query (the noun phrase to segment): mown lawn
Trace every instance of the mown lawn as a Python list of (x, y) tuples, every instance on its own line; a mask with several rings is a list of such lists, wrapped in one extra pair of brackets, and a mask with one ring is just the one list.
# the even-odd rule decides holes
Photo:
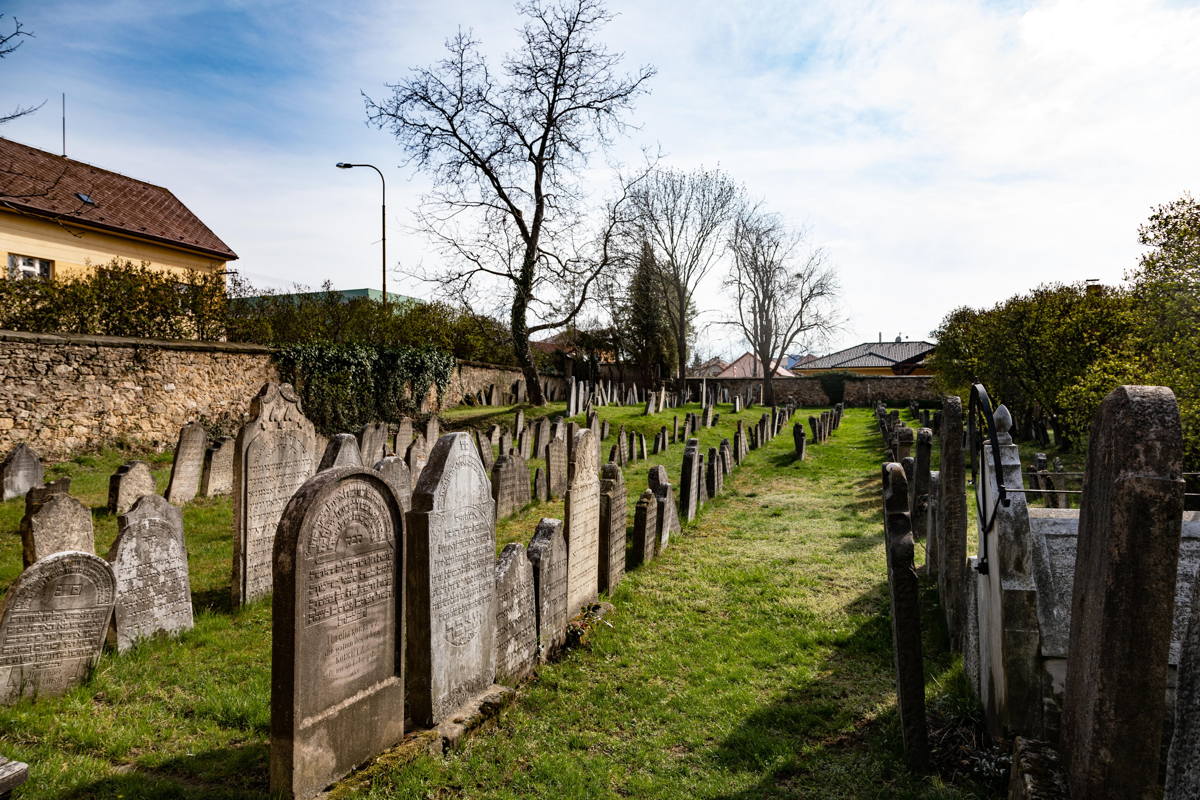
[[(829, 444), (810, 446), (810, 460), (794, 462), (789, 430), (751, 457), (660, 559), (628, 575), (611, 599), (617, 610), (592, 632), (588, 644), (542, 670), (494, 724), (447, 758), (424, 758), (404, 767), (371, 766), (337, 788), (334, 796), (375, 798), (524, 797), (570, 798), (978, 797), (975, 786), (945, 787), (938, 778), (910, 776), (902, 766), (894, 705), (878, 482), (881, 446), (868, 411), (851, 410)], [(269, 602), (232, 613), (228, 599), (231, 550), (229, 501), (201, 500), (184, 509), (197, 629), (175, 640), (152, 640), (121, 656), (106, 654), (90, 681), (62, 697), (0, 708), (0, 753), (31, 763), (31, 778), (19, 798), (265, 798), (271, 641)], [(108, 475), (129, 456), (110, 452), (55, 468), (73, 475), (73, 494), (92, 507), (104, 506)], [(0, 505), (0, 590), (20, 572), (19, 501)], [(953, 706), (960, 676), (931, 625), (929, 648), (930, 695)], [(562, 514), (560, 501), (532, 505), (498, 526), (498, 543), (529, 540), (538, 517)], [(652, 464), (664, 463), (677, 483), (683, 447), (678, 444), (625, 470), (630, 512)], [(604, 456), (620, 424), (650, 435), (680, 410), (645, 418), (633, 407), (600, 409), (613, 427)], [(699, 435), (705, 450), (733, 432), (734, 418), (724, 406), (720, 426)], [(104, 554), (115, 535), (115, 519), (97, 510), (97, 551)], [(451, 424), (490, 425), (497, 412), (449, 414)], [(155, 459), (161, 489), (170, 461)], [(747, 422), (758, 419), (761, 408), (742, 413)]]

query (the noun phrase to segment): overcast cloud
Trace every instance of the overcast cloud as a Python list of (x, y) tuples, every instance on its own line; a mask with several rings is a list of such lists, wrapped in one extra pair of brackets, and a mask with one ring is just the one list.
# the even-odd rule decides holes
[[(1136, 229), (1152, 208), (1196, 187), (1200, 156), (1200, 9), (1194, 3), (1098, 0), (1037, 3), (1003, 2), (633, 2), (615, 0), (607, 43), (625, 54), (629, 68), (651, 62), (660, 71), (636, 110), (640, 126), (614, 155), (633, 161), (643, 146), (661, 147), (670, 163), (683, 167), (720, 165), (827, 250), (841, 277), (846, 325), (829, 348), (884, 337), (924, 338), (958, 304), (986, 305), (1045, 281), (1118, 280), (1137, 261)], [(503, 1), (367, 2), (342, 5), (266, 2), (33, 0), (0, 7), (37, 35), (0, 65), (5, 108), (48, 100), (40, 112), (5, 126), (2, 135), (57, 152), (60, 145), (59, 93), (67, 92), (69, 156), (169, 187), (242, 256), (234, 266), (259, 285), (318, 284), (329, 278), (339, 289), (378, 285), (378, 180), (371, 171), (335, 171), (339, 160), (377, 163), (389, 176), (389, 251), (403, 267), (436, 267), (438, 257), (408, 226), (424, 181), (397, 166), (402, 157), (389, 135), (366, 126), (360, 90), (382, 98), (386, 84), (439, 57), (442, 40), (462, 25), (499, 55), (513, 42), (517, 16)], [(713, 324), (726, 313), (716, 272), (701, 292), (704, 349), (731, 355), (745, 348), (728, 330)], [(396, 275), (392, 290), (429, 297), (429, 288)]]

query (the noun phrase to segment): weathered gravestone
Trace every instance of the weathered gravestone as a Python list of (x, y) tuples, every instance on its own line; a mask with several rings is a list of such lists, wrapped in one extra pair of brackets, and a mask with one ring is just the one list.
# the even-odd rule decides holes
[(346, 467), (360, 467), (364, 466), (363, 458), (359, 448), (358, 439), (353, 435), (346, 433), (340, 433), (335, 435), (326, 447), (318, 468), (319, 471), (335, 468)]
[(24, 565), (27, 569), (32, 564), (54, 553), (65, 551), (77, 551), (95, 553), (93, 523), (90, 510), (76, 499), (66, 494), (54, 493), (35, 504), (26, 503), (29, 509), (20, 526)]
[(811, 429), (812, 439), (813, 443), (817, 444), (821, 443), (821, 433), (817, 418), (814, 416), (809, 416), (808, 422)]
[(170, 477), (165, 496), (170, 503), (177, 505), (185, 504), (195, 498), (199, 488), (207, 442), (207, 432), (199, 422), (189, 422), (180, 430), (175, 451)]
[(694, 520), (699, 507), (700, 499), (700, 482), (701, 478), (699, 444), (698, 439), (692, 438), (686, 442), (681, 469), (680, 494), (680, 506), (679, 515), (682, 521), (690, 521)]
[(359, 431), (358, 438), (358, 446), (362, 464), (367, 465), (376, 463), (385, 457), (388, 453), (389, 426), (383, 422), (370, 422)]
[(1103, 400), (1091, 426), (1077, 548), (1062, 732), (1071, 797), (1150, 797), (1157, 787), (1160, 746), (1164, 720), (1184, 489), (1182, 476), (1183, 444), (1179, 414), (1174, 395), (1167, 387), (1119, 386)]
[(589, 428), (576, 432), (572, 449), (568, 483), (565, 500), (565, 523), (568, 558), (567, 592), (568, 596), (568, 615), (572, 616), (596, 600), (599, 583), (598, 571), (599, 561), (599, 478), (594, 468), (597, 443)]
[(116, 580), (115, 628), (117, 651), (126, 651), (138, 641), (159, 632), (173, 634), (193, 629), (193, 617), (187, 551), (184, 542), (182, 512), (159, 495), (145, 495), (118, 520), (119, 532), (107, 556)]
[(914, 535), (917, 540), (927, 540), (927, 512), (930, 490), (930, 473), (933, 433), (929, 428), (922, 428), (917, 431), (916, 455), (914, 465), (914, 480), (910, 488), (910, 510)]
[(115, 585), (112, 569), (103, 559), (89, 553), (68, 551), (53, 554), (35, 563), (19, 575), (6, 594), (0, 619), (0, 703), (11, 703), (22, 697), (58, 695), (81, 682), (100, 655), (113, 609)]
[(272, 602), (270, 788), (273, 795), (294, 798), (310, 798), (366, 760), (398, 742), (403, 734), (405, 699), (403, 660), (405, 630), (401, 616), (405, 541), (402, 510), (392, 488), (377, 472), (359, 467), (339, 467), (322, 471), (305, 483), (290, 500), (280, 522), (273, 555), (275, 589)]
[(424, 435), (427, 446), (431, 448), (439, 439), (441, 435), (440, 420), (436, 415), (431, 415), (426, 421)]
[(627, 496), (622, 471), (616, 464), (609, 463), (601, 467), (599, 494), (599, 561), (598, 568), (599, 590), (611, 594), (624, 576), (626, 547), (626, 513)]
[(210, 497), (229, 494), (232, 490), (233, 472), (233, 463), (235, 448), (235, 440), (231, 437), (222, 437), (214, 441), (205, 451), (199, 493), (205, 497)]
[(504, 548), (495, 566), (496, 617), (495, 624), (496, 682), (511, 686), (517, 684), (530, 674), (537, 660), (538, 643), (533, 568), (524, 548), (520, 543), (510, 543)]
[(490, 481), (467, 434), (458, 432), (445, 435), (436, 443), (414, 491), (412, 509), (407, 515), (408, 530), (406, 679), (409, 714), (417, 725), (432, 726), (492, 683), (495, 673), (494, 634), (495, 612), (494, 556), (495, 552), (495, 510)]
[(568, 463), (568, 445), (564, 439), (554, 438), (548, 443), (546, 456), (549, 494), (550, 499), (562, 497), (566, 491), (567, 485)]
[(803, 424), (799, 423), (793, 424), (793, 434), (795, 454), (798, 460), (804, 460), (806, 452), (806, 444), (807, 442)]
[(494, 464), (495, 456), (492, 451), (492, 444), (481, 431), (477, 429), (471, 434), (481, 459), (484, 468), (490, 472)]
[(721, 493), (723, 486), (723, 473), (721, 467), (721, 458), (716, 447), (711, 447), (708, 452), (708, 456), (705, 462), (705, 478), (704, 485), (707, 497), (714, 498)]
[[(1166, 772), (1164, 800), (1191, 800), (1200, 796), (1200, 760), (1195, 756), (1200, 750), (1200, 579), (1192, 581), (1187, 619), (1181, 640), (1178, 663), (1176, 696), (1174, 710), (1174, 731), (1170, 743)], [(1176, 612), (1178, 616), (1180, 602), (1176, 599)], [(1181, 552), (1180, 568), (1185, 567)]]
[(407, 512), (411, 507), (412, 485), (411, 474), (405, 461), (397, 456), (387, 456), (374, 464), (373, 468), (383, 476), (395, 493), (403, 511)]
[(0, 800), (7, 800), (11, 795), (12, 791), (26, 782), (28, 777), (28, 765), (23, 762), (12, 760), (0, 755)]
[(517, 453), (499, 455), (494, 463), (491, 473), (491, 491), (497, 519), (506, 519), (530, 501), (530, 484), (528, 470), (523, 459)]
[(958, 395), (943, 396), (942, 427), (940, 434), (940, 454), (939, 505), (937, 517), (937, 531), (926, 531), (928, 537), (936, 536), (935, 550), (939, 560), (937, 569), (939, 596), (945, 613), (951, 645), (956, 649), (961, 649), (961, 637), (966, 613), (965, 594), (967, 546), (966, 533), (967, 520), (964, 465), (962, 403)]
[(899, 714), (907, 763), (914, 769), (923, 769), (928, 763), (929, 754), (925, 710), (925, 687), (920, 620), (921, 611), (918, 581), (914, 566), (914, 543), (911, 531), (907, 481), (902, 467), (895, 463), (884, 464), (884, 499), (886, 554), (890, 596), (893, 648)]
[(681, 529), (681, 525), (674, 498), (665, 467), (660, 464), (651, 469), (648, 475), (648, 488), (656, 494), (657, 501), (656, 518), (657, 534), (656, 551), (660, 552), (667, 547), (671, 535), (678, 534)]
[(653, 491), (647, 487), (640, 496), (635, 506), (634, 523), (630, 552), (628, 554), (628, 568), (632, 569), (653, 559), (656, 555), (658, 543), (658, 530), (657, 519), (658, 499)]
[(394, 451), (398, 456), (402, 457), (406, 454), (413, 439), (414, 431), (412, 419), (408, 417), (401, 417), (398, 423), (398, 429), (396, 434)]
[(148, 464), (143, 461), (133, 461), (120, 466), (109, 480), (108, 503), (108, 511), (113, 514), (122, 514), (129, 510), (136, 501), (146, 494), (156, 494), (155, 481)]
[(0, 489), (4, 501), (24, 496), (29, 489), (42, 484), (44, 477), (44, 468), (36, 453), (23, 443), (15, 447), (0, 464)]
[(408, 465), (414, 489), (427, 462), (427, 446), (423, 435), (418, 433), (410, 443), (405, 454), (405, 460)]
[(232, 598), (235, 607), (268, 595), (272, 586), (272, 562), (276, 529), (284, 509), (295, 492), (308, 478), (312, 470), (316, 438), (313, 424), (303, 415), (299, 398), (289, 384), (266, 383), (252, 402), (249, 421), (238, 432), (235, 452), (233, 506), (234, 534)]
[(527, 549), (527, 556), (532, 566), (535, 594), (539, 659), (545, 662), (565, 644), (567, 624), (569, 619), (567, 611), (567, 553), (562, 520), (543, 518), (539, 523)]

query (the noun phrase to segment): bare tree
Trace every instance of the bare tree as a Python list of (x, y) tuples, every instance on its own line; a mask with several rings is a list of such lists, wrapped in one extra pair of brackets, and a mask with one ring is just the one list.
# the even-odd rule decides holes
[(772, 380), (775, 371), (794, 344), (801, 343), (807, 348), (837, 327), (833, 307), (839, 288), (834, 271), (827, 263), (825, 253), (819, 248), (806, 249), (804, 235), (788, 229), (777, 215), (763, 212), (759, 207), (746, 205), (738, 211), (728, 242), (733, 261), (723, 285), (732, 292), (736, 301), (736, 316), (728, 322), (738, 327), (761, 366), (764, 403), (773, 403), (774, 397)]
[[(23, 43), (23, 38), (32, 36), (33, 34), (25, 30), (19, 20), (12, 18), (12, 31), (0, 35), (0, 59), (7, 57), (16, 51)], [(0, 126), (35, 111), (43, 105), (45, 101), (37, 106), (17, 107), (12, 111), (7, 113), (0, 113)], [(4, 14), (0, 14), (1, 19)]]
[[(545, 403), (529, 343), (531, 334), (570, 323), (586, 303), (594, 281), (610, 261), (616, 234), (627, 224), (628, 181), (606, 207), (599, 233), (589, 233), (587, 202), (578, 177), (595, 149), (607, 147), (629, 125), (624, 119), (655, 70), (644, 66), (632, 75), (617, 75), (621, 55), (608, 52), (595, 38), (612, 16), (600, 0), (534, 0), (517, 6), (525, 20), (519, 48), (505, 58), (499, 77), (493, 74), (472, 35), (461, 31), (446, 42), (448, 57), (431, 67), (416, 69), (408, 80), (388, 86), (393, 95), (379, 104), (366, 97), (369, 121), (395, 135), (412, 165), (431, 176), (435, 187), (418, 212), (419, 224), (457, 264), (434, 278), (447, 293), (466, 296), (480, 279), (493, 279), (507, 288), (515, 357), (524, 374), (531, 403)], [(543, 321), (530, 325), (531, 314)]]
[(742, 192), (729, 176), (720, 170), (700, 168), (690, 172), (668, 168), (653, 171), (633, 194), (638, 237), (650, 244), (657, 267), (661, 288), (666, 299), (666, 311), (675, 343), (678, 390), (684, 389), (688, 359), (689, 329), (695, 313), (694, 295), (701, 281), (724, 253), (725, 234)]

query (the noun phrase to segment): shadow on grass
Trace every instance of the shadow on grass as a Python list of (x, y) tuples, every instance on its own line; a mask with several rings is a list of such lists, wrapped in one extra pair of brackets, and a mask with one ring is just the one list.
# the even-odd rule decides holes
[(192, 591), (192, 598), (193, 609), (198, 612), (207, 610), (216, 613), (226, 614), (232, 611), (231, 586), (224, 586)]
[(63, 796), (69, 800), (102, 800), (119, 798), (145, 800), (171, 799), (194, 800), (209, 798), (216, 800), (265, 800), (269, 797), (267, 781), (268, 767), (268, 746), (265, 741), (233, 747), (221, 748), (169, 760), (153, 766), (130, 765), (126, 771), (82, 786)]

